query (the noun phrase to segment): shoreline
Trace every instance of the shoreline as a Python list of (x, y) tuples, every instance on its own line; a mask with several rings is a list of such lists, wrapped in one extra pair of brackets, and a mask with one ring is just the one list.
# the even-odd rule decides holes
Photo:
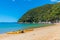
[(10, 40), (8, 39), (13, 40), (54, 40), (54, 39), (58, 40), (59, 39), (60, 40), (60, 30), (59, 32), (60, 28), (60, 23), (55, 23), (57, 24), (49, 26), (38, 28), (34, 28), (33, 31), (25, 32), (27, 33), (15, 34), (0, 34), (0, 40)]
[(8, 32), (5, 34), (20, 34), (28, 32), (34, 31), (34, 29), (41, 28), (54, 25), (55, 24), (49, 24), (44, 26), (38, 27), (32, 28), (34, 27), (22, 30), (20, 30)]

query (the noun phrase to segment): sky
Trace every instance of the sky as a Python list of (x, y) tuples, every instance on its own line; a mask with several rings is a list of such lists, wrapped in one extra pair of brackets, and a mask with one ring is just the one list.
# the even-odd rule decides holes
[(30, 9), (35, 8), (39, 6), (43, 6), (43, 5), (52, 3), (56, 2), (60, 2), (60, 0), (0, 0), (0, 22), (17, 22), (19, 18), (21, 18), (23, 15), (25, 13), (30, 10)]

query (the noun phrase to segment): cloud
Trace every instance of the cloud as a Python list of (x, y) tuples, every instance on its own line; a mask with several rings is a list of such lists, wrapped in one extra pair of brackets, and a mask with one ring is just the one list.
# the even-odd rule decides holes
[(14, 2), (15, 2), (15, 0), (11, 0)]
[(58, 0), (51, 0), (51, 2), (56, 2)]
[(25, 1), (29, 1), (29, 2), (33, 0), (23, 0)]
[(17, 22), (17, 19), (13, 17), (5, 15), (0, 15), (0, 22)]
[(56, 1), (59, 2), (60, 2), (60, 1)]
[(60, 0), (51, 0), (51, 2), (60, 2)]

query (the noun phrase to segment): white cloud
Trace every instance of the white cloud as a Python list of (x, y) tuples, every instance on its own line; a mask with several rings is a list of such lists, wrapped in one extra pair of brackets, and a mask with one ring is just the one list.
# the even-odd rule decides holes
[(58, 0), (51, 0), (51, 2), (56, 2)]
[(11, 0), (14, 2), (15, 2), (15, 0)]
[(60, 1), (56, 1), (59, 2), (60, 2)]
[(51, 2), (60, 2), (60, 0), (51, 0)]
[(17, 22), (17, 19), (13, 17), (5, 15), (0, 15), (0, 22)]
[(33, 0), (23, 0), (25, 1), (29, 1), (29, 2)]

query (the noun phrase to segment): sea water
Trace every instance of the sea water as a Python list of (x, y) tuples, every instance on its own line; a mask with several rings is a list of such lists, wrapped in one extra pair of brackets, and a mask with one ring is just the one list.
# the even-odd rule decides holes
[(32, 28), (39, 27), (47, 25), (48, 24), (42, 24), (34, 23), (36, 24), (30, 23), (31, 24), (22, 23), (18, 23), (12, 22), (14, 23), (0, 23), (0, 34), (13, 31), (20, 30), (29, 29), (27, 28)]

